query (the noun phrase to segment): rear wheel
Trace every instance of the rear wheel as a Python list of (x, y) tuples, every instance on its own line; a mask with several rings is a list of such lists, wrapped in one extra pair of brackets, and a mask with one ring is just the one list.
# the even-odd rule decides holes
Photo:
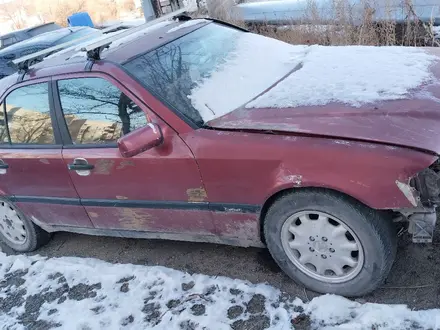
[(374, 290), (384, 281), (390, 270), (395, 257), (397, 243), (395, 231), (392, 222), (385, 218), (378, 212), (367, 207), (345, 196), (333, 192), (312, 189), (300, 191), (284, 195), (270, 207), (265, 218), (264, 229), (267, 245), (272, 255), (281, 268), (295, 281), (314, 291), (325, 293), (333, 293), (348, 296), (357, 296), (366, 294)]
[(0, 200), (0, 240), (12, 249), (18, 252), (30, 252), (47, 243), (50, 239), (50, 234), (35, 225), (17, 209), (14, 205), (4, 200)]

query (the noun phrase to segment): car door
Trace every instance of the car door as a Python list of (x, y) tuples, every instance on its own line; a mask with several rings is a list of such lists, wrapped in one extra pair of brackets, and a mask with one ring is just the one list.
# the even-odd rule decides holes
[[(63, 152), (63, 156), (66, 166), (75, 167), (69, 172), (78, 193), (95, 227), (110, 230), (146, 231), (157, 233), (193, 234), (210, 235), (215, 231), (197, 164), (192, 153), (175, 131), (153, 113), (123, 86), (109, 76), (95, 73), (84, 76), (76, 76), (57, 80), (55, 86), (58, 90), (56, 102), (59, 106), (59, 122), (66, 143)], [(123, 158), (116, 143), (119, 138), (147, 125), (150, 121), (159, 125), (164, 137), (162, 145), (129, 158)], [(81, 165), (86, 171), (76, 170)]]
[(80, 201), (62, 158), (61, 140), (53, 114), (53, 103), (49, 81), (39, 81), (31, 84), (24, 83), (8, 93), (1, 103), (0, 134), (0, 193), (2, 197), (14, 201), (23, 213), (37, 223), (58, 226), (68, 226), (91, 227), (92, 224)]

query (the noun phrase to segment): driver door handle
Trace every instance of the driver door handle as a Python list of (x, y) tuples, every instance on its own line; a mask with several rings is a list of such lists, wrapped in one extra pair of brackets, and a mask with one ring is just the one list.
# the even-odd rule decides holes
[(90, 175), (90, 170), (94, 169), (94, 165), (88, 163), (86, 159), (82, 158), (75, 158), (72, 164), (68, 164), (68, 169), (72, 171), (76, 171), (77, 174), (81, 176), (86, 176)]
[(9, 165), (2, 160), (0, 158), (0, 174), (6, 174), (7, 172), (8, 167), (9, 169)]
[(8, 163), (7, 165), (3, 160), (0, 160), (0, 169), (8, 169), (9, 167)]

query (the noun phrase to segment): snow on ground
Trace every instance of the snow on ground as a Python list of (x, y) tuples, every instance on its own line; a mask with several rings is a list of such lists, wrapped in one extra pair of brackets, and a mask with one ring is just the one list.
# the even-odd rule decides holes
[(353, 330), (370, 329), (440, 329), (440, 310), (412, 311), (402, 305), (361, 304), (333, 295), (324, 295), (304, 304), (300, 299), (282, 293), (273, 287), (263, 284), (252, 284), (248, 282), (222, 277), (213, 277), (196, 274), (192, 275), (163, 267), (125, 264), (112, 264), (94, 259), (70, 258), (45, 258), (37, 256), (10, 256), (0, 253), (0, 323), (3, 329), (48, 329), (56, 327), (67, 329), (185, 329), (232, 329), (236, 330), (253, 329), (348, 329)]

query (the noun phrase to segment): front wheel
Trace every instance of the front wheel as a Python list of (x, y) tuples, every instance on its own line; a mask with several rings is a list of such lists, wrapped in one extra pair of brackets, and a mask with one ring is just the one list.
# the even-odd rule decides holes
[(264, 220), (264, 231), (267, 245), (271, 254), (280, 267), (295, 281), (314, 291), (322, 293), (332, 293), (347, 296), (358, 296), (366, 294), (374, 290), (386, 279), (395, 258), (397, 243), (395, 230), (391, 221), (381, 216), (379, 212), (375, 211), (345, 196), (329, 191), (311, 189), (294, 192), (284, 195), (270, 207)]

